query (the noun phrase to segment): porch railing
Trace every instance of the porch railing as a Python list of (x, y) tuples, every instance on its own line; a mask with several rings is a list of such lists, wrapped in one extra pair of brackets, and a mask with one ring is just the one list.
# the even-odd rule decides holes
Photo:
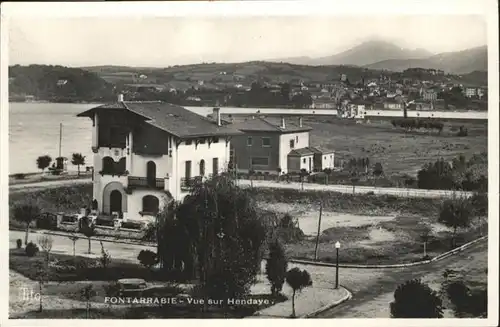
[(145, 177), (141, 177), (129, 176), (128, 179), (128, 187), (131, 188), (140, 188), (161, 189), (159, 190), (164, 189), (165, 185), (165, 183), (164, 179), (159, 178), (153, 179), (149, 179)]

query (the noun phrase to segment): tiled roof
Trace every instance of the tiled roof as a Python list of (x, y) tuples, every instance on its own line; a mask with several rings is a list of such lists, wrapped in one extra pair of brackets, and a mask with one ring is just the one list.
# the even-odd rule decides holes
[(233, 124), (233, 128), (246, 132), (275, 132), (279, 133), (300, 132), (305, 132), (313, 129), (310, 127), (304, 126), (300, 127), (297, 123), (293, 122), (289, 119), (287, 120), (285, 117), (285, 129), (281, 128), (281, 122), (279, 121), (274, 122), (272, 119), (270, 119), (259, 117), (250, 118), (242, 122)]
[(335, 151), (326, 149), (319, 147), (309, 147), (307, 148), (313, 152), (313, 153), (318, 154), (326, 154), (335, 153), (333, 152)]
[(311, 149), (306, 147), (307, 148), (302, 148), (291, 150), (288, 155), (291, 156), (303, 156), (314, 155), (314, 153)]
[(95, 110), (116, 109), (124, 109), (142, 116), (147, 123), (163, 130), (173, 135), (181, 138), (185, 138), (209, 136), (220, 136), (239, 135), (241, 132), (231, 127), (225, 126), (217, 126), (214, 121), (190, 111), (180, 106), (175, 105), (157, 101), (159, 102), (119, 102), (96, 107), (76, 115), (82, 117), (90, 116)]

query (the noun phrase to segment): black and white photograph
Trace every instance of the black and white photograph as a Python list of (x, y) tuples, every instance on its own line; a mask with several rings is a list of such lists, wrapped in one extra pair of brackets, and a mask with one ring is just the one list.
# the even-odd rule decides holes
[(498, 5), (491, 1), (360, 1), (310, 1), (226, 1), (163, 3), (2, 3), (1, 189), (2, 279), (0, 294), (6, 313), (1, 322), (14, 327), (26, 320), (47, 327), (64, 318), (86, 325), (89, 320), (110, 320), (110, 325), (143, 318), (148, 325), (160, 319), (253, 319), (352, 319), (320, 323), (346, 325), (379, 323), (386, 326), (495, 326), (498, 322)]

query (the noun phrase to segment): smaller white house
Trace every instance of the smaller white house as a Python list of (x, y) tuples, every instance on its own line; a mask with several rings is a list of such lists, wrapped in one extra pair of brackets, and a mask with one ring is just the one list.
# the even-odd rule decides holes
[(312, 172), (314, 168), (314, 152), (308, 147), (305, 148), (295, 149), (291, 151), (288, 155), (288, 173), (299, 173), (303, 168), (308, 172)]

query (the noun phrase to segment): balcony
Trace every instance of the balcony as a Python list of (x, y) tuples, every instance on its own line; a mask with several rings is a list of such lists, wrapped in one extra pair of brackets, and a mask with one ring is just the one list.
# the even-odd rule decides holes
[(163, 179), (157, 178), (153, 180), (145, 177), (142, 177), (128, 176), (128, 187), (129, 189), (140, 188), (152, 189), (163, 190), (165, 186), (165, 180)]
[(197, 184), (202, 182), (202, 177), (200, 176), (196, 176), (198, 177), (186, 178), (181, 178), (181, 182), (180, 187), (182, 192), (188, 192), (192, 190), (194, 186), (198, 185)]

